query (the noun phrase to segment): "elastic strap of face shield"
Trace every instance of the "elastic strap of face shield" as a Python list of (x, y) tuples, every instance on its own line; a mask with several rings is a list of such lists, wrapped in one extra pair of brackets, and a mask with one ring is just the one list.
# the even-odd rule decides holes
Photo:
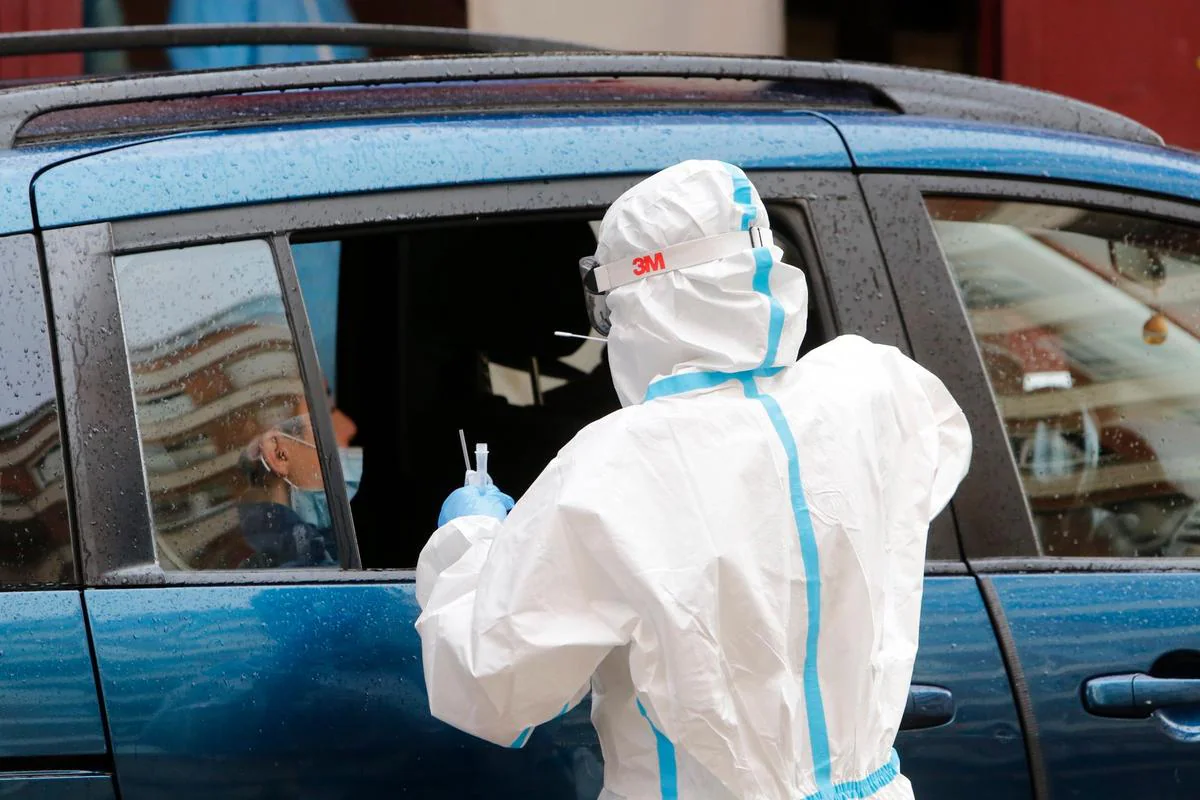
[(636, 255), (626, 259), (592, 267), (584, 276), (584, 284), (588, 291), (597, 294), (605, 294), (615, 288), (652, 276), (696, 266), (736, 255), (750, 249), (774, 245), (770, 229), (759, 227), (752, 227), (745, 231), (739, 231), (707, 237)]

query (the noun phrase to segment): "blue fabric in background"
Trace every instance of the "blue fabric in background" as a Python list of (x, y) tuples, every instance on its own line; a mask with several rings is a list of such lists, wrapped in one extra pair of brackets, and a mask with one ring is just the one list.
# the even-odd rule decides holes
[[(123, 26), (125, 22), (121, 0), (86, 0), (83, 8), (84, 16), (84, 26), (90, 28)], [(115, 75), (131, 71), (127, 53), (121, 50), (113, 51), (95, 51), (84, 53), (85, 72), (90, 75), (111, 73)]]
[[(344, 0), (172, 0), (168, 20), (169, 24), (204, 24), (250, 22), (302, 23), (312, 22), (350, 23), (356, 21)], [(347, 59), (367, 57), (366, 49), (357, 47), (313, 45), (250, 45), (174, 48), (168, 51), (173, 68), (183, 70), (246, 66), (260, 64)]]
[[(336, 391), (337, 316), (340, 242), (293, 245), (292, 252), (321, 367), (332, 390)], [(308, 22), (351, 23), (355, 20), (345, 0), (172, 0), (168, 20), (172, 24), (205, 24), (251, 22), (299, 23)], [(264, 45), (173, 48), (168, 51), (172, 66), (180, 71), (297, 62), (366, 58), (367, 49), (359, 47), (314, 45)]]
[(313, 332), (319, 364), (332, 390), (336, 385), (336, 362), (340, 242), (333, 241), (305, 244), (292, 245), (292, 254), (309, 321)]

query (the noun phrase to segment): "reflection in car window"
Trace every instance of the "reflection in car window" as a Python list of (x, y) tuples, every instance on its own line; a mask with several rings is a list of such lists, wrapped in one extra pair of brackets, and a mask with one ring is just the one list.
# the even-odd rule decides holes
[(1200, 230), (1151, 219), (1071, 207), (972, 199), (934, 197), (927, 200), (939, 241), (966, 306), (1004, 421), (1045, 554), (1060, 556), (1200, 556), (1200, 359)]
[(72, 582), (74, 576), (62, 447), (43, 290), (32, 237), (22, 236), (0, 240), (0, 376), (4, 382), (0, 389), (0, 585)]
[(216, 569), (336, 566), (337, 551), (298, 361), (269, 244), (253, 240), (117, 257), (116, 273), (159, 562), (166, 569)]

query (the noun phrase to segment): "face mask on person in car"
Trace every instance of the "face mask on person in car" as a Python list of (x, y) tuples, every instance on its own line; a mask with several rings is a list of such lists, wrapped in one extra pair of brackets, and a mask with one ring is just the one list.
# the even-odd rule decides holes
[(301, 520), (311, 526), (323, 531), (332, 530), (332, 522), (326, 494), (323, 489), (310, 490), (302, 489), (290, 484), (289, 489), (290, 505), (292, 509)]
[(363, 452), (361, 447), (339, 447), (339, 455), (343, 476), (345, 482), (348, 500), (353, 500), (360, 486), (363, 468)]

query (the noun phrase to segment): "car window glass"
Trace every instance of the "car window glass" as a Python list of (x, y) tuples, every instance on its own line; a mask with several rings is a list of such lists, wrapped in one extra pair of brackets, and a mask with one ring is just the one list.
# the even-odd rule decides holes
[(32, 238), (22, 236), (0, 240), (0, 378), (4, 382), (0, 389), (0, 585), (73, 582), (74, 576), (64, 471), (64, 461), (42, 282)]
[(1045, 555), (1109, 557), (1200, 555), (1200, 408), (1200, 230), (1153, 219), (1066, 206), (933, 196), (926, 200), (941, 247), (960, 292), (1002, 415)]
[(116, 275), (159, 566), (184, 570), (337, 566), (338, 554), (297, 355), (270, 246), (257, 240), (117, 256)]

